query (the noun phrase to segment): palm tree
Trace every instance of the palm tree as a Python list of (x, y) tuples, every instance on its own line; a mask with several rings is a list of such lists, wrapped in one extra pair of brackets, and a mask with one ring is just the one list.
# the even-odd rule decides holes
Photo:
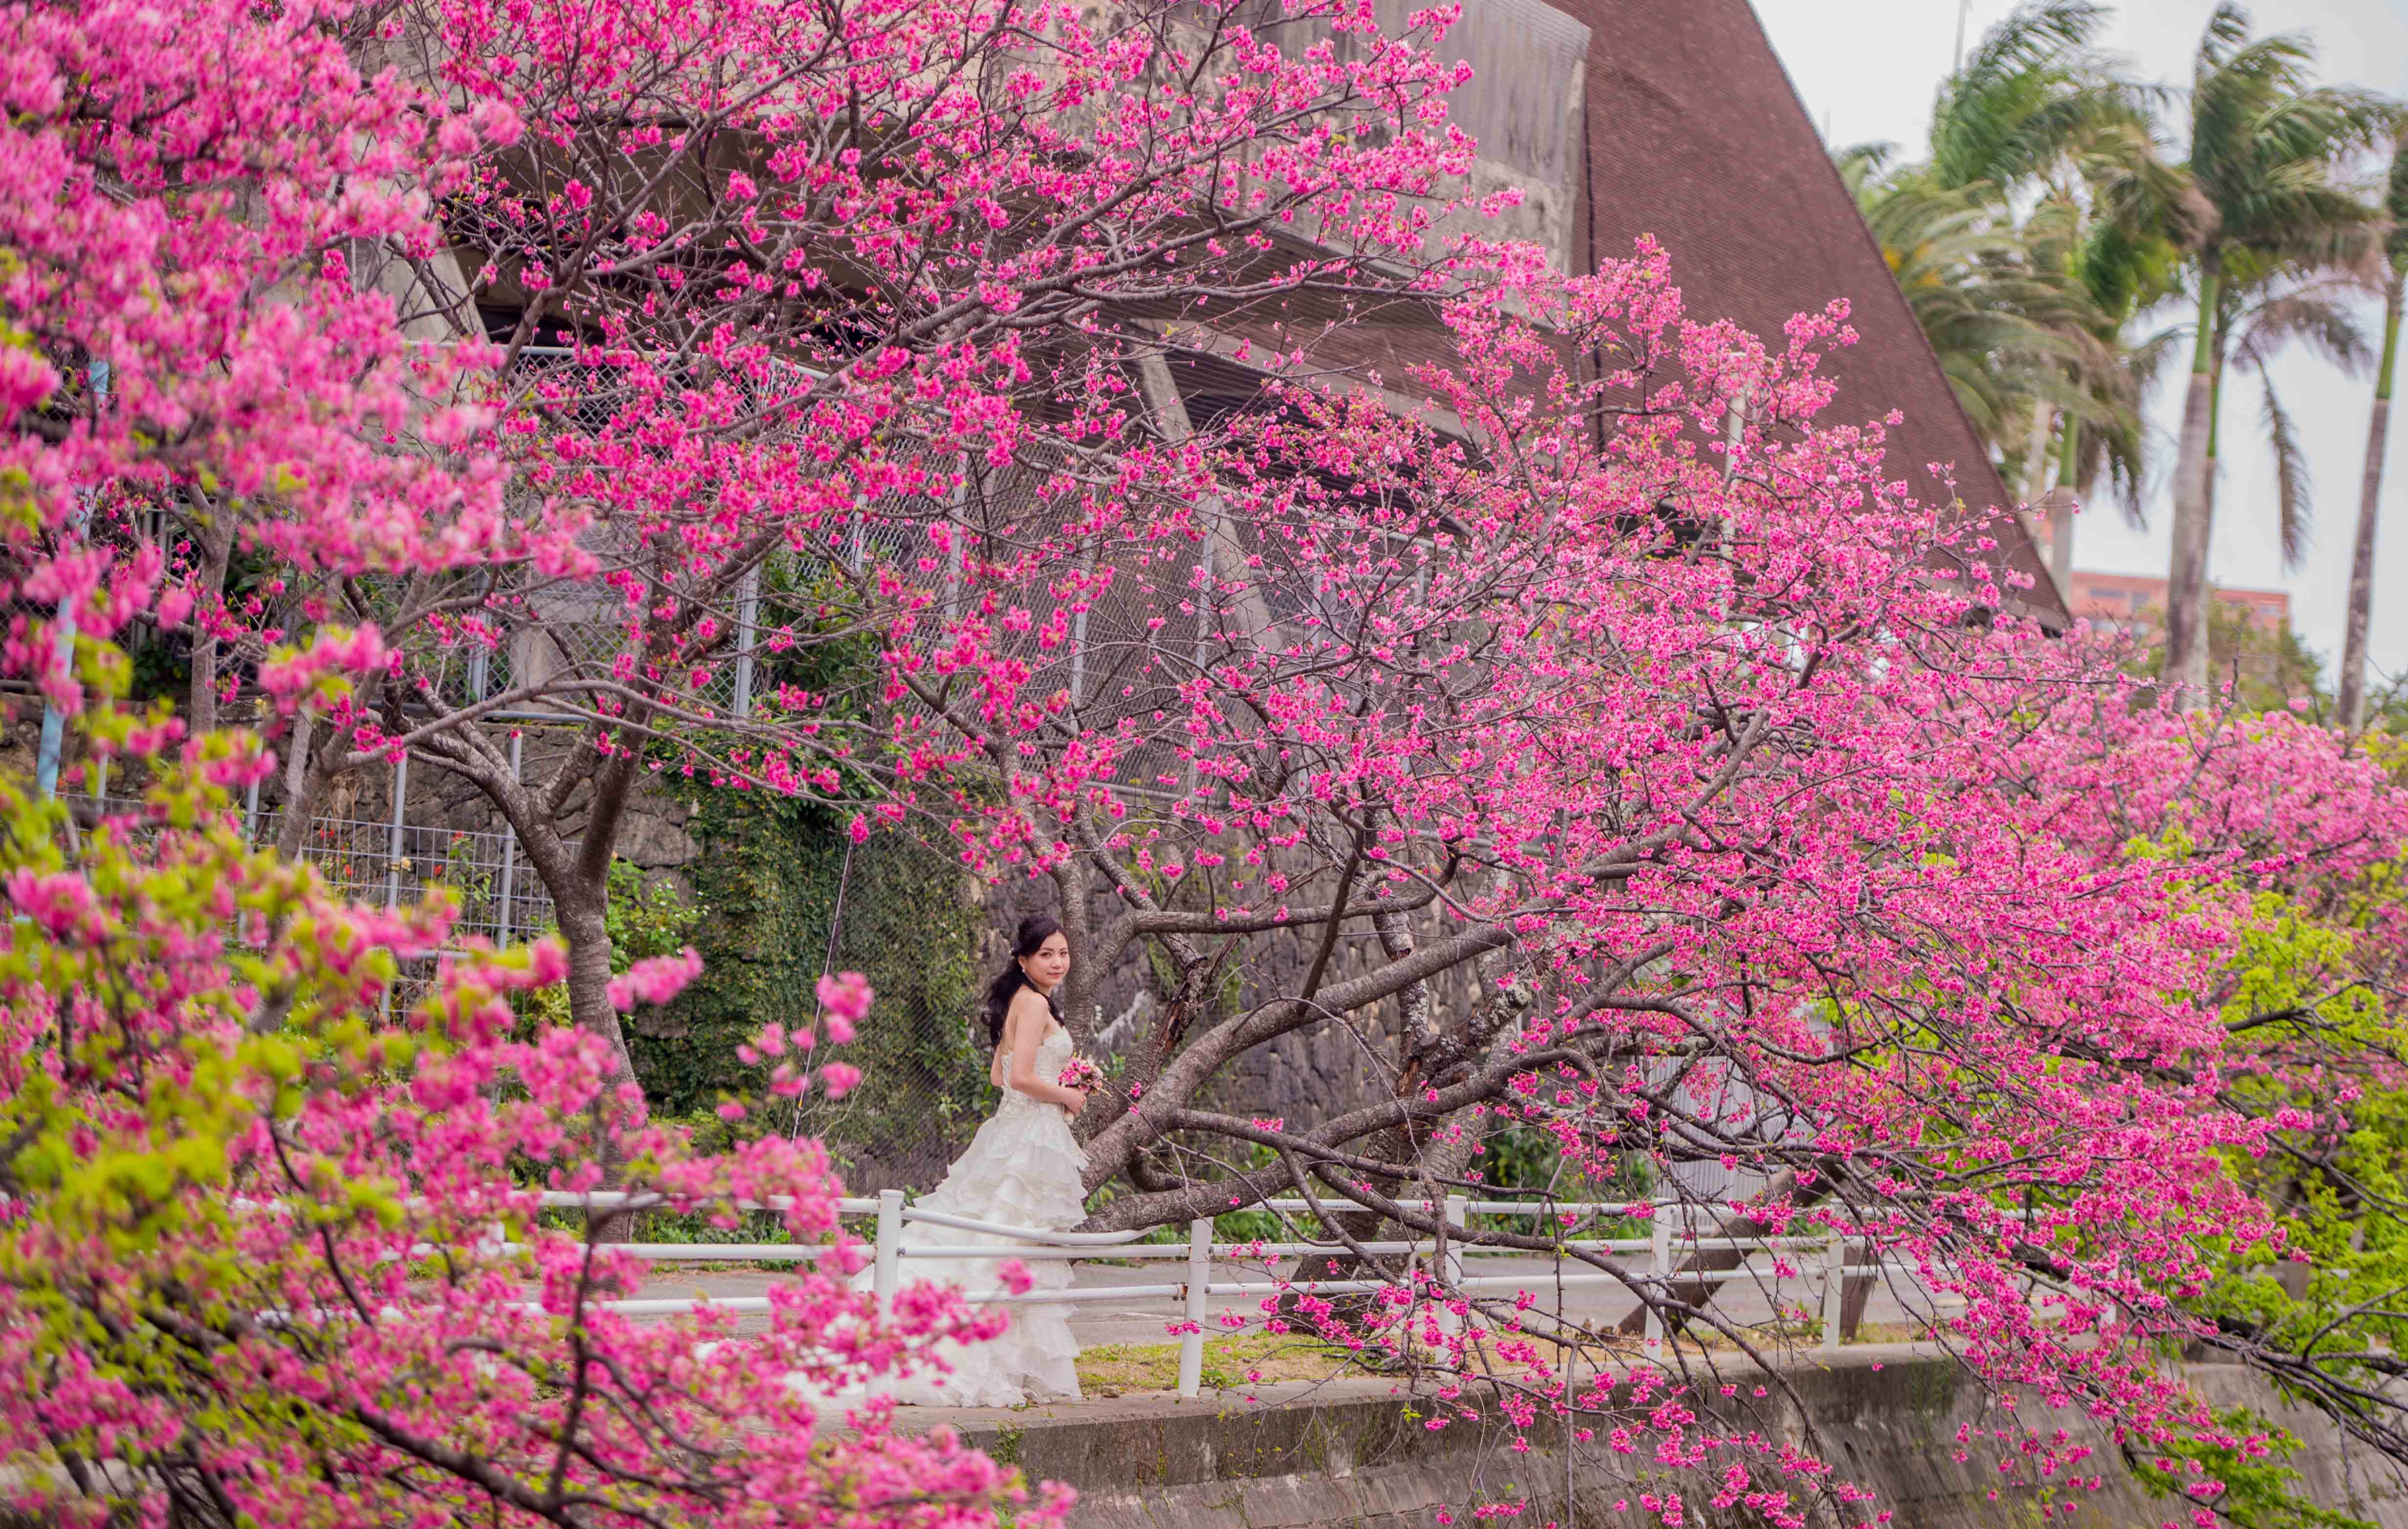
[(2365, 722), (2367, 649), (2377, 524), (2393, 373), (2398, 352), (2402, 313), (2403, 279), (2408, 279), (2408, 138), (2396, 144), (2383, 200), (2388, 229), (2382, 277), (2385, 301), (2384, 335), (2375, 371), (2375, 384), (2353, 553), (2344, 654), (2339, 682), (2338, 707), (2344, 728), (2355, 733)]
[[(2348, 276), (2296, 275), (2283, 270), (2269, 280), (2245, 285), (2228, 276), (2218, 327), (2230, 337), (2229, 365), (2256, 373), (2261, 389), (2262, 417), (2276, 465), (2279, 540), (2285, 569), (2295, 568), (2304, 550), (2311, 514), (2309, 471), (2292, 418), (2277, 393), (2270, 368), (2274, 357), (2286, 347), (2303, 347), (2354, 377), (2373, 361), (2373, 350), (2352, 311), (2363, 285)], [(2210, 460), (2217, 455), (2212, 428)]]
[(2106, 359), (2095, 336), (2097, 314), (2081, 285), (2061, 267), (2034, 260), (2021, 230), (2000, 214), (1986, 187), (1947, 189), (1920, 175), (1920, 165), (1890, 170), (1881, 149), (1860, 148), (1842, 155), (1842, 166), (1857, 192), (1860, 209), (1967, 415), (1993, 452), (2003, 454), (2040, 394), (2061, 393), (2056, 379), (2096, 371)]
[(2314, 47), (2296, 34), (2250, 40), (2246, 11), (2227, 0), (2213, 13), (2198, 50), (2188, 102), (2188, 150), (2180, 193), (2170, 194), (2163, 181), (2131, 175), (2114, 183), (2108, 201), (2135, 236), (2178, 242), (2191, 253), (2198, 318), (2177, 463), (2165, 674), (2190, 705), (2203, 704), (2207, 686), (2206, 577), (2220, 384), (2241, 311), (2227, 285), (2272, 288), (2285, 271), (2332, 270), (2359, 256), (2372, 242), (2378, 216), (2340, 183), (2336, 174), (2351, 155), (2379, 140), (2391, 116), (2389, 106), (2367, 91), (2310, 84)]
[[(2141, 401), (2150, 367), (2124, 348), (2119, 336), (2131, 301), (2111, 307), (2090, 262), (2089, 185), (2100, 174), (2139, 175), (2129, 159), (2149, 157), (2152, 91), (2122, 79), (2117, 62), (2093, 48), (2110, 12), (2088, 0), (2038, 0), (1994, 26), (1937, 94), (1928, 157), (1893, 168), (1888, 148), (1856, 149), (1840, 157), (1866, 217), (1970, 418), (2027, 502), (2042, 504), (2052, 464), (2065, 487), (2106, 472), (2120, 490), (2128, 514), (2139, 514)], [(2071, 493), (2051, 494), (2054, 571), (2061, 587), (2070, 570)], [(2126, 238), (2097, 264), (2121, 278), (2138, 272), (2140, 242)]]
[[(2058, 395), (2037, 401), (2022, 487), (2028, 502), (2048, 505), (2052, 574), (2062, 591), (2071, 579), (2074, 509), (2104, 478), (2130, 524), (2143, 525), (2145, 430), (2143, 409), (2181, 337), (2172, 327), (2137, 340), (2127, 333), (2134, 317), (2162, 300), (2174, 287), (2180, 252), (2159, 241), (2135, 241), (2104, 221), (2078, 195), (2052, 193), (2025, 221), (2025, 236), (2036, 261), (2064, 267), (2087, 296), (2099, 361), (2086, 370), (2057, 379)], [(2082, 156), (2086, 182), (2152, 160), (2155, 147), (2145, 132), (2132, 128), (2091, 146)], [(2057, 429), (2054, 493), (2048, 480), (2048, 430)]]

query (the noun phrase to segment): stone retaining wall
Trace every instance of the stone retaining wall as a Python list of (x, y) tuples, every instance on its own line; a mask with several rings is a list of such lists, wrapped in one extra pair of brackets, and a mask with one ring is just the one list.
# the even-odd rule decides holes
[[(1130, 1398), (1009, 1413), (905, 1409), (906, 1426), (954, 1425), (975, 1445), (1023, 1466), (1033, 1479), (1065, 1480), (1082, 1493), (1073, 1529), (1385, 1529), (1432, 1525), (1437, 1507), (1528, 1494), (1535, 1501), (1514, 1522), (1528, 1529), (1552, 1520), (1585, 1527), (1654, 1522), (1633, 1506), (1640, 1491), (1682, 1490), (1692, 1529), (1735, 1529), (1766, 1522), (1738, 1509), (1719, 1514), (1703, 1507), (1712, 1486), (1655, 1473), (1645, 1461), (1583, 1445), (1570, 1483), (1573, 1512), (1564, 1515), (1566, 1465), (1556, 1438), (1516, 1455), (1499, 1427), (1457, 1423), (1433, 1431), (1426, 1412), (1383, 1380), (1265, 1388), (1262, 1400)], [(2126, 1529), (2189, 1522), (2186, 1506), (2141, 1492), (2088, 1419), (2028, 1404), (2003, 1415), (1950, 1360), (1903, 1346), (1867, 1346), (1787, 1374), (1795, 1398), (1716, 1400), (1718, 1413), (1747, 1405), (1770, 1437), (1803, 1442), (1811, 1427), (1839, 1475), (1870, 1488), (1899, 1529)], [(2289, 1463), (2302, 1473), (2301, 1494), (2386, 1529), (2408, 1529), (2408, 1481), (2347, 1448), (2317, 1416), (2274, 1406), (2252, 1376), (2230, 1366), (2195, 1366), (2192, 1384), (2217, 1407), (2245, 1403), (2273, 1416), (2308, 1443)], [(1980, 1432), (2023, 1420), (2069, 1431), (2099, 1447), (2091, 1466), (2106, 1479), (2100, 1491), (2035, 1488), (2000, 1471), (2000, 1447), (1973, 1447), (1958, 1461), (1960, 1425)]]

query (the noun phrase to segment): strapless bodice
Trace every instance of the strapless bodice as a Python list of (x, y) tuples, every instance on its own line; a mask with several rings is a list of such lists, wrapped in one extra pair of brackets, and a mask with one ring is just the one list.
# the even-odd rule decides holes
[[(1035, 1070), (1039, 1079), (1048, 1082), (1055, 1080), (1072, 1057), (1074, 1050), (1072, 1038), (1067, 1029), (1057, 1027), (1039, 1047), (1035, 1060)], [(1000, 1115), (1025, 1108), (1057, 1110), (1061, 1107), (1006, 1085), (996, 1113)]]

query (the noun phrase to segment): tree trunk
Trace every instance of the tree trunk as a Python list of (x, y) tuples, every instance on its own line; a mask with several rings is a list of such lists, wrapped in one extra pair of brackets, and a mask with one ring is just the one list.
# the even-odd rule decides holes
[(2370, 422), (2350, 578), (2344, 659), (2339, 682), (2339, 708), (2344, 730), (2356, 734), (2365, 723), (2367, 652), (2382, 479), (2387, 441), (2388, 408), (2402, 316), (2403, 277), (2395, 269), (2386, 284), (2385, 332)]
[(231, 516), (221, 514), (197, 532), (203, 556), (199, 578), (203, 596), (194, 603), (189, 701), (192, 731), (195, 736), (216, 730), (218, 723), (218, 640), (207, 628), (214, 617), (214, 607), (222, 601), (233, 542)]
[[(552, 888), (561, 934), (568, 949), (567, 990), (573, 1024), (606, 1039), (614, 1053), (617, 1071), (594, 1108), (594, 1159), (602, 1169), (601, 1188), (616, 1189), (624, 1182), (624, 1158), (618, 1146), (621, 1135), (640, 1125), (644, 1111), (639, 1090), (627, 1104), (619, 1095), (623, 1090), (637, 1087), (632, 1060), (618, 1013), (609, 1001), (612, 947), (607, 925), (607, 893), (602, 886), (581, 887), (568, 899), (560, 899), (560, 888)], [(588, 1215), (594, 1241), (613, 1243), (632, 1240), (633, 1219), (624, 1214)]]
[(2044, 402), (2035, 402), (2028, 434), (2022, 486), (2024, 499), (2028, 505), (2035, 504), (2042, 497), (2047, 486), (2044, 480), (2047, 469), (2048, 448), (2057, 412), (2054, 407)]
[(616, 1058), (622, 1082), (634, 1079), (631, 1056), (618, 1013), (609, 1000), (608, 989), (612, 977), (612, 943), (607, 927), (606, 896), (599, 889), (580, 889), (573, 899), (557, 903), (560, 930), (568, 950), (567, 989), (573, 1023), (606, 1039)]
[(2198, 337), (2186, 401), (2174, 489), (2174, 520), (2169, 580), (2164, 682), (2173, 688), (2183, 707), (2193, 708), (2205, 705), (2207, 686), (2207, 564), (2212, 520), (2213, 426), (2219, 267), (2214, 254), (2202, 257)]
[(288, 738), (284, 797), (275, 847), (279, 857), (289, 862), (299, 858), (322, 772), (311, 767), (310, 751), (314, 715), (306, 705), (297, 714)]
[[(2061, 596), (2071, 606), (2071, 579), (2073, 567), (2072, 558), (2075, 506), (2063, 503), (2050, 509), (2050, 571)], [(2078, 419), (2069, 415), (2063, 425), (2057, 487), (2072, 486), (2078, 470), (2081, 424)]]

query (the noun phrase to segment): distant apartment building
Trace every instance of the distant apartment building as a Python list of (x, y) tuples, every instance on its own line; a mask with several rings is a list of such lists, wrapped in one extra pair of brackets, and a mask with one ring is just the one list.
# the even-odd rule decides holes
[[(2162, 578), (2075, 570), (2064, 593), (2073, 617), (2117, 627), (2151, 628), (2161, 622), (2167, 601), (2168, 580)], [(2289, 596), (2283, 591), (2217, 587), (2212, 591), (2216, 598), (2245, 612), (2252, 625), (2268, 634), (2281, 633), (2289, 625)]]

